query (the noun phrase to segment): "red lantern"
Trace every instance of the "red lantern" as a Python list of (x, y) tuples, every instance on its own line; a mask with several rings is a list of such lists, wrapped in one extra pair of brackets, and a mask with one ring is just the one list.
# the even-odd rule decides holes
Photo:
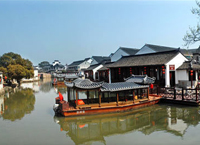
[(5, 76), (5, 80), (7, 80), (7, 76)]
[(153, 89), (154, 85), (153, 87), (153, 84), (150, 84), (150, 89)]
[(132, 68), (130, 66), (130, 74), (132, 74)]
[(193, 70), (189, 71), (192, 73), (189, 75), (193, 76)]
[(121, 69), (119, 67), (119, 74), (121, 74)]

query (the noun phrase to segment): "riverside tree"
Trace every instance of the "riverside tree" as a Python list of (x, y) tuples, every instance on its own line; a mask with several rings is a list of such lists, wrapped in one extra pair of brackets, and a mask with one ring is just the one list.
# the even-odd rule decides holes
[(12, 52), (11, 52), (3, 54), (0, 58), (0, 72), (1, 70), (4, 74), (4, 76), (6, 75), (11, 79), (16, 79), (18, 83), (23, 78), (30, 78), (34, 76), (34, 70), (32, 64), (32, 62), (27, 59), (22, 58), (19, 54), (16, 54)]
[[(185, 46), (189, 46), (190, 44), (194, 44), (196, 42), (200, 41), (200, 26), (198, 22), (197, 25), (194, 27), (189, 27), (189, 32), (186, 32), (186, 34), (183, 39), (185, 42)], [(194, 14), (197, 15), (200, 20), (200, 1), (196, 1), (197, 7), (198, 8), (194, 8), (190, 11)]]

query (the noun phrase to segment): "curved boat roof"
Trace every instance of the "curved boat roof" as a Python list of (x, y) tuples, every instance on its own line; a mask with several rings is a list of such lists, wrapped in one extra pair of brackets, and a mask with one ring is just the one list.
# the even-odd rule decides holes
[(112, 92), (119, 91), (130, 90), (135, 89), (146, 88), (150, 87), (147, 85), (143, 85), (137, 84), (133, 82), (120, 82), (118, 83), (104, 83), (101, 87), (101, 91), (104, 92)]
[(154, 83), (156, 78), (154, 76), (153, 78), (149, 77), (146, 75), (133, 75), (125, 79), (125, 82), (132, 82), (140, 84), (146, 84), (144, 85), (149, 84), (153, 84)]
[(91, 89), (100, 88), (103, 84), (105, 82), (93, 82), (88, 79), (83, 79), (79, 78), (77, 79), (76, 79), (72, 82), (65, 82), (65, 85), (68, 87), (75, 87), (83, 89)]

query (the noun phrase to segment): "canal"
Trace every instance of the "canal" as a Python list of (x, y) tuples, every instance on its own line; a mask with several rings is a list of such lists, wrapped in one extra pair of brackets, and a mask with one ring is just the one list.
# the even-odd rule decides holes
[(22, 88), (13, 90), (13, 91), (4, 95), (0, 96), (0, 145), (72, 145), (76, 144), (97, 145), (128, 145), (132, 144), (141, 145), (169, 145), (178, 145), (176, 144), (187, 145), (198, 144), (200, 141), (200, 107), (177, 106), (168, 104), (161, 104), (135, 110), (129, 112), (101, 115), (65, 118), (55, 116), (52, 108), (59, 91), (62, 93), (65, 99), (68, 97), (66, 93), (67, 89), (63, 87), (56, 88), (51, 85), (50, 81), (44, 81), (40, 82), (22, 84)]

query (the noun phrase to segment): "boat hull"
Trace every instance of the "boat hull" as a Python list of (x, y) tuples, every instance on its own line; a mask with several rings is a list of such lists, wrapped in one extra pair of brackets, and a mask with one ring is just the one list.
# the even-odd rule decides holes
[(86, 115), (101, 114), (112, 113), (119, 112), (128, 111), (130, 110), (139, 108), (153, 105), (159, 103), (160, 99), (161, 98), (149, 101), (142, 102), (135, 104), (134, 103), (132, 104), (121, 106), (106, 107), (92, 108), (81, 109), (71, 110), (63, 111), (63, 110), (58, 114), (62, 114), (61, 115), (66, 117), (75, 116), (82, 116)]

